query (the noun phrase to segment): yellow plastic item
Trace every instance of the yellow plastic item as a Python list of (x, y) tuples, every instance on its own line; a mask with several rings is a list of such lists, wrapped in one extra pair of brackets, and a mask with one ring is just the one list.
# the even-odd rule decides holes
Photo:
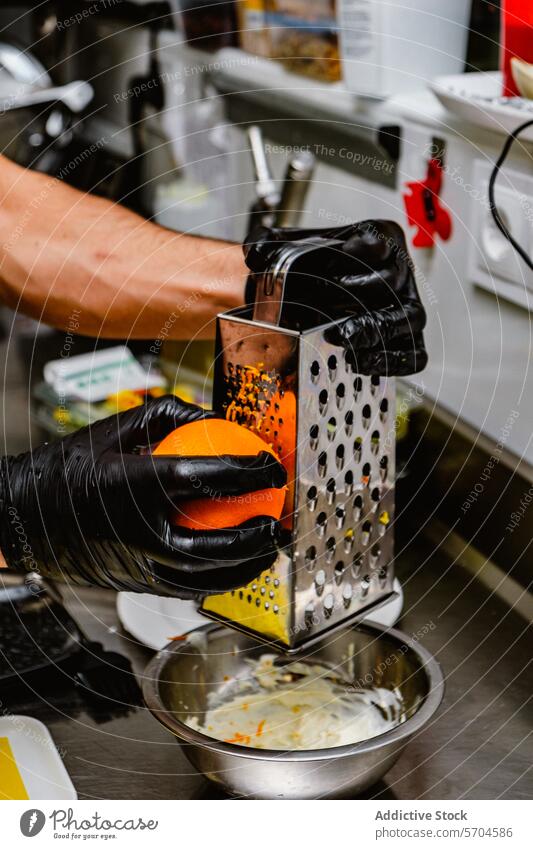
[(121, 412), (130, 409), (143, 405), (143, 397), (137, 392), (130, 390), (123, 390), (108, 397), (105, 402), (105, 406), (113, 413)]
[(25, 787), (14, 757), (8, 737), (0, 737), (0, 799), (9, 800), (28, 800), (29, 796)]

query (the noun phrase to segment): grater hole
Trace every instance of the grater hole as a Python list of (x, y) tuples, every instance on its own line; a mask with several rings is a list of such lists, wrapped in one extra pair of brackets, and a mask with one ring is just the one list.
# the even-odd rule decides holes
[(327, 426), (327, 437), (329, 441), (333, 441), (336, 435), (337, 423), (335, 418), (331, 417), (328, 421)]
[(342, 591), (342, 595), (344, 607), (346, 608), (350, 606), (353, 594), (353, 589), (352, 584), (348, 582), (344, 584)]
[(311, 486), (307, 492), (307, 504), (308, 508), (311, 512), (315, 510), (317, 502), (318, 496), (318, 491), (316, 486)]
[(345, 367), (348, 372), (352, 372), (354, 371), (353, 367), (348, 350), (344, 350), (344, 361)]
[(336, 464), (338, 469), (340, 470), (343, 468), (345, 460), (345, 447), (342, 443), (337, 446), (336, 453)]
[(340, 584), (343, 575), (345, 570), (345, 566), (344, 561), (340, 560), (335, 564), (334, 571), (335, 579), (337, 584)]
[(380, 413), (384, 416), (388, 413), (389, 403), (388, 405), (388, 400), (387, 398), (383, 398), (380, 403), (379, 410), (380, 408)]
[(342, 409), (344, 405), (345, 399), (345, 385), (341, 382), (336, 389), (336, 402), (338, 409)]
[(313, 571), (315, 567), (316, 560), (317, 554), (317, 548), (313, 545), (306, 550), (305, 555), (305, 565), (308, 571)]
[(353, 386), (355, 398), (357, 401), (357, 398), (362, 389), (362, 378), (357, 376), (354, 380)]
[(345, 425), (345, 431), (347, 436), (350, 436), (352, 432), (354, 419), (354, 415), (352, 410), (348, 410), (345, 415), (344, 419)]
[(310, 373), (312, 382), (316, 383), (320, 375), (320, 367), (319, 362), (316, 360), (311, 363), (310, 369)]
[(370, 576), (367, 574), (365, 574), (362, 579), (361, 582), (361, 595), (364, 599), (368, 593), (370, 586)]
[(332, 504), (335, 499), (336, 493), (336, 483), (334, 478), (330, 478), (326, 485), (326, 495), (328, 504)]
[(319, 536), (323, 536), (325, 532), (327, 524), (327, 516), (325, 512), (321, 512), (317, 517), (316, 522), (316, 530)]
[(330, 380), (334, 381), (337, 373), (337, 358), (333, 353), (328, 359), (327, 364), (328, 368), (328, 372)]
[(363, 508), (363, 499), (361, 495), (357, 495), (354, 499), (353, 506), (353, 511), (355, 520), (358, 521), (361, 516)]
[(380, 544), (376, 543), (372, 546), (371, 553), (371, 557), (376, 563), (379, 558), (381, 553), (381, 551)]
[(380, 377), (376, 375), (372, 375), (374, 376), (371, 376), (370, 385), (371, 393), (375, 395), (377, 390), (380, 385)]
[(344, 490), (346, 495), (351, 495), (353, 491), (354, 480), (354, 476), (352, 470), (348, 470), (345, 475), (344, 480)]
[(329, 396), (327, 391), (328, 390), (324, 389), (320, 391), (318, 401), (319, 399), (319, 411), (322, 416), (327, 409)]
[(388, 458), (385, 454), (380, 460), (380, 476), (382, 481), (386, 480), (388, 472)]
[(362, 472), (362, 479), (361, 477), (362, 482), (366, 487), (369, 484), (371, 475), (371, 466), (369, 462), (368, 462), (363, 465)]
[(380, 442), (380, 435), (378, 430), (374, 430), (371, 435), (371, 449), (372, 453), (376, 454), (379, 452)]
[(358, 579), (360, 576), (363, 561), (363, 557), (361, 552), (356, 552), (352, 558), (351, 569), (352, 574), (354, 579)]
[(313, 424), (310, 428), (309, 432), (310, 446), (314, 451), (317, 447), (318, 443), (319, 432), (319, 428), (317, 424)]
[(318, 596), (320, 596), (323, 592), (326, 581), (326, 575), (325, 570), (321, 569), (317, 571), (314, 579), (315, 587)]
[(362, 409), (362, 418), (364, 427), (368, 427), (370, 422), (371, 416), (371, 408), (369, 404), (365, 404)]
[(361, 460), (362, 452), (362, 448), (363, 442), (362, 437), (358, 436), (354, 442), (354, 459), (358, 464)]
[(336, 538), (332, 536), (327, 539), (326, 545), (326, 563), (331, 563), (334, 559), (336, 547)]
[(324, 609), (324, 614), (326, 618), (330, 617), (333, 611), (334, 605), (334, 598), (332, 593), (329, 593), (325, 596), (323, 605)]
[(388, 570), (387, 566), (383, 565), (380, 569), (378, 573), (378, 579), (383, 586), (386, 582), (388, 577)]
[(354, 542), (354, 532), (353, 528), (349, 528), (345, 531), (344, 538), (344, 550), (348, 555), (352, 550)]
[(361, 535), (361, 539), (362, 543), (366, 546), (369, 542), (372, 534), (372, 522), (368, 520), (363, 523)]
[(305, 606), (304, 616), (305, 622), (308, 628), (314, 624), (315, 612), (314, 605), (311, 601)]
[(342, 528), (344, 524), (346, 516), (346, 509), (344, 505), (340, 505), (336, 507), (335, 513), (336, 525), (338, 529)]
[(376, 487), (372, 489), (371, 494), (371, 498), (373, 502), (378, 503), (380, 499), (380, 491), (378, 487)]
[(318, 473), (320, 477), (324, 477), (326, 473), (327, 467), (327, 453), (323, 450), (318, 457)]

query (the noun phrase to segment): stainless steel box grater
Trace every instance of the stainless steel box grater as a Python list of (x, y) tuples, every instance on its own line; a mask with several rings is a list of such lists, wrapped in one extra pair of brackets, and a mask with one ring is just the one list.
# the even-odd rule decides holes
[[(251, 309), (239, 309), (218, 316), (214, 382), (214, 406), (228, 418), (254, 430), (278, 452), (294, 482), (288, 488), (283, 524), (286, 538), (284, 548), (274, 565), (242, 589), (205, 598), (202, 609), (207, 615), (289, 651), (297, 650), (325, 633), (369, 613), (393, 596), (393, 533), (395, 434), (395, 380), (360, 376), (351, 371), (341, 348), (329, 344), (324, 337), (329, 324), (300, 331), (277, 326), (285, 279), (302, 247), (295, 250), (262, 283), (262, 299), (252, 318)], [(316, 243), (302, 250), (315, 250)], [(272, 323), (256, 320), (258, 315)]]

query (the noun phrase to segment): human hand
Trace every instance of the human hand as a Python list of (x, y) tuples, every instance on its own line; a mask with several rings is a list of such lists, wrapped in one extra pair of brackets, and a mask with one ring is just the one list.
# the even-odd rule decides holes
[(305, 240), (334, 239), (337, 244), (306, 256), (287, 278), (284, 302), (284, 313), (288, 324), (297, 324), (302, 313), (312, 310), (321, 324), (336, 320), (338, 325), (327, 332), (328, 342), (344, 346), (349, 361), (358, 374), (405, 375), (421, 371), (428, 364), (423, 335), (426, 316), (416, 285), (412, 263), (401, 227), (394, 222), (369, 220), (337, 228), (303, 229), (257, 228), (247, 238), (244, 248), (246, 262), (251, 272), (247, 285), (246, 299), (249, 303), (254, 301), (257, 276), (273, 265), (277, 256), (287, 244)]
[(266, 451), (255, 456), (191, 457), (153, 456), (150, 452), (171, 431), (189, 422), (216, 415), (169, 395), (97, 422), (71, 435), (14, 458), (3, 458), (0, 479), (0, 500), (3, 504), (0, 548), (10, 566), (76, 582), (192, 598), (246, 584), (275, 560), (278, 523), (269, 517), (257, 517), (235, 528), (210, 531), (196, 531), (171, 524), (169, 516), (179, 500), (197, 497), (195, 483), (199, 478), (209, 490), (222, 495), (236, 495), (286, 484), (285, 469)]

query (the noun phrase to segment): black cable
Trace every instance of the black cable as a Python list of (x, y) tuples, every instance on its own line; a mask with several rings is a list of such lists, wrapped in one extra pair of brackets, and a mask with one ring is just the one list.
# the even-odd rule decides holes
[(488, 188), (488, 197), (492, 216), (498, 228), (522, 258), (529, 268), (533, 270), (533, 261), (524, 249), (514, 238), (505, 224), (497, 208), (494, 194), (496, 179), (513, 143), (516, 140), (523, 130), (533, 125), (533, 119), (531, 119), (516, 128), (507, 138), (500, 154), (491, 173)]

